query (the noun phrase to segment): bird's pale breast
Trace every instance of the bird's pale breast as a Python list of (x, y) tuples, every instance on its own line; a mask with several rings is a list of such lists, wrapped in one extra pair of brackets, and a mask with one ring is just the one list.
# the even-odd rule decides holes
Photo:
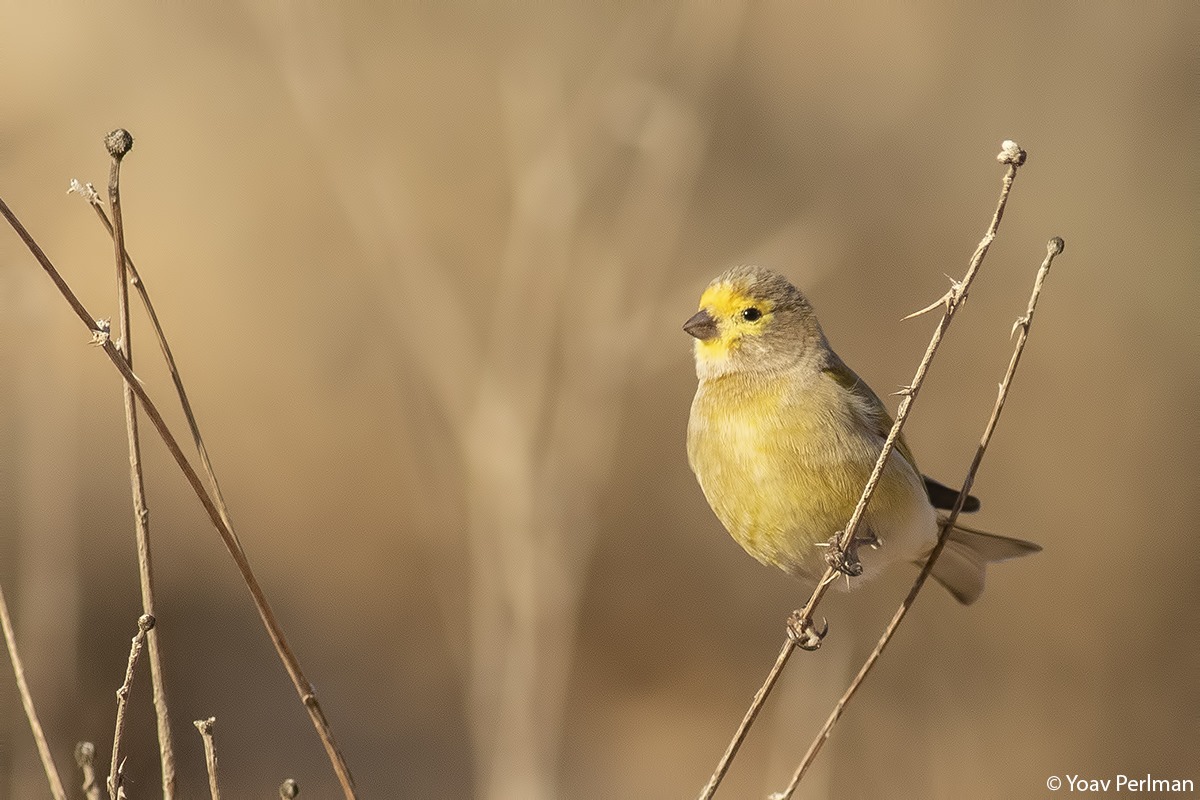
[[(847, 392), (815, 371), (805, 380), (786, 373), (769, 377), (736, 374), (701, 382), (692, 407), (688, 436), (689, 459), (704, 493), (719, 519), (744, 549), (759, 560), (798, 575), (816, 577), (824, 568), (824, 550), (819, 546), (845, 527), (877, 458), (882, 442), (856, 417)], [(890, 520), (885, 530), (874, 531), (885, 540), (899, 535), (907, 539), (918, 527), (933, 535), (931, 507), (926, 522), (925, 501), (916, 472), (894, 453), (864, 521)]]

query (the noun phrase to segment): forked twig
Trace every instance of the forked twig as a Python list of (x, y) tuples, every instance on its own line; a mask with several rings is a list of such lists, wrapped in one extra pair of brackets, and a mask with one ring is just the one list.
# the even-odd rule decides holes
[(203, 740), (205, 755), (206, 766), (209, 782), (210, 793), (212, 800), (220, 800), (220, 794), (217, 777), (217, 760), (213, 732), (215, 725), (215, 717), (210, 717), (204, 720), (197, 720), (193, 723), (199, 732)]
[(843, 694), (810, 746), (786, 789), (771, 797), (783, 800), (791, 798), (798, 784), (831, 734), (846, 705), (855, 694), (893, 636), (900, 623), (911, 607), (941, 553), (966, 500), (1001, 413), (1027, 339), (1035, 308), (1044, 282), (1054, 258), (1063, 252), (1065, 242), (1056, 236), (1048, 242), (1046, 256), (1037, 273), (1026, 314), (1018, 319), (1014, 325), (1018, 338), (990, 417), (953, 508), (942, 524), (938, 540), (930, 555), (879, 641)]
[[(156, 617), (152, 562), (150, 547), (149, 512), (146, 502), (136, 402), (128, 380), (123, 382), (123, 398), (129, 454), (130, 477), (133, 500), (139, 581), (144, 614)], [(121, 211), (119, 180), (121, 161), (133, 146), (132, 136), (124, 129), (117, 129), (105, 136), (105, 146), (112, 158), (108, 191), (115, 224), (113, 234), (117, 281), (119, 347), (129, 366), (133, 367), (132, 336), (128, 298), (128, 275), (125, 257), (123, 218)], [(153, 701), (156, 716), (164, 800), (173, 800), (175, 789), (175, 764), (165, 684), (157, 631), (151, 630), (148, 639)]]
[[(962, 280), (953, 283), (950, 290), (926, 311), (945, 304), (945, 309), (911, 383), (905, 390), (892, 427), (852, 515), (838, 541), (837, 552), (844, 556), (859, 526), (870, 498), (873, 494), (933, 358), (952, 319), (966, 298), (970, 287), (997, 232), (1016, 173), (1025, 162), (1026, 154), (1015, 142), (1006, 139), (996, 159), (1007, 166), (996, 208), (989, 226), (971, 258), (967, 272)], [(792, 613), (788, 622), (788, 636), (769, 674), (757, 693), (710, 779), (699, 795), (700, 800), (711, 800), (793, 650), (797, 646), (812, 651), (819, 647), (826, 631), (818, 631), (813, 622), (813, 615), (818, 604), (840, 571), (832, 562), (814, 589), (803, 609)]]
[(219, 510), (153, 401), (111, 339), (107, 324), (92, 316), (74, 293), (44, 252), (4, 201), (0, 198), (0, 212), (51, 279), (72, 309), (89, 330), (94, 344), (100, 348), (130, 385), (140, 404), (195, 493), (222, 539), (249, 590), (263, 624), (323, 744), (346, 797), (355, 798), (353, 779), (314, 691), (304, 674), (231, 527)]
[(43, 767), (49, 783), (51, 792), (55, 800), (66, 800), (66, 794), (34, 706), (17, 647), (13, 628), (2, 586), (0, 586), (0, 622), (14, 673), (19, 695), (35, 741)]
[(135, 668), (149, 631), (153, 628), (155, 620), (152, 616), (144, 614), (138, 620), (138, 630), (132, 640), (124, 681), (116, 693), (117, 701), (116, 719), (111, 757), (110, 771), (107, 783), (109, 797), (115, 800), (121, 787), (122, 777), (121, 763), (119, 759), (120, 747), (125, 728), (129, 694), (132, 686)]

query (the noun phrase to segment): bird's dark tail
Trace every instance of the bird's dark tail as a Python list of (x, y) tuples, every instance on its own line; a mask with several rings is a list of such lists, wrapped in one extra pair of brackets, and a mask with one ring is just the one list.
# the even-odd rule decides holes
[(964, 605), (973, 603), (983, 592), (987, 565), (1038, 552), (1043, 548), (1029, 541), (996, 535), (956, 525), (930, 574)]

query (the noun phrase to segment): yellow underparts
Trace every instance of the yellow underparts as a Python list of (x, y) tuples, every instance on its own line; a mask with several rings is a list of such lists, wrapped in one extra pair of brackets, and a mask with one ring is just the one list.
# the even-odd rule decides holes
[[(692, 422), (700, 424), (689, 442), (690, 454), (703, 490), (715, 512), (733, 536), (753, 557), (798, 575), (818, 572), (823, 566), (823, 552), (818, 546), (845, 526), (879, 453), (866, 438), (852, 434), (854, 422), (840, 417), (847, 412), (838, 398), (818, 395), (839, 390), (833, 382), (811, 384), (798, 391), (807, 397), (798, 397), (796, 384), (787, 378), (747, 381), (741, 376), (733, 375), (709, 382), (697, 398)], [(869, 509), (868, 518), (908, 517), (915, 492), (901, 460), (894, 454)]]

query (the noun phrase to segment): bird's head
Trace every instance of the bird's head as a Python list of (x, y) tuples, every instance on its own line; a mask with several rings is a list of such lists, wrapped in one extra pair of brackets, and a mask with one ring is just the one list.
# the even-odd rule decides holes
[(811, 306), (803, 294), (784, 277), (766, 268), (749, 265), (733, 267), (712, 281), (701, 296), (699, 311), (684, 324), (683, 329), (694, 338), (697, 375), (703, 379), (731, 373), (776, 372), (821, 355), (827, 345)]

